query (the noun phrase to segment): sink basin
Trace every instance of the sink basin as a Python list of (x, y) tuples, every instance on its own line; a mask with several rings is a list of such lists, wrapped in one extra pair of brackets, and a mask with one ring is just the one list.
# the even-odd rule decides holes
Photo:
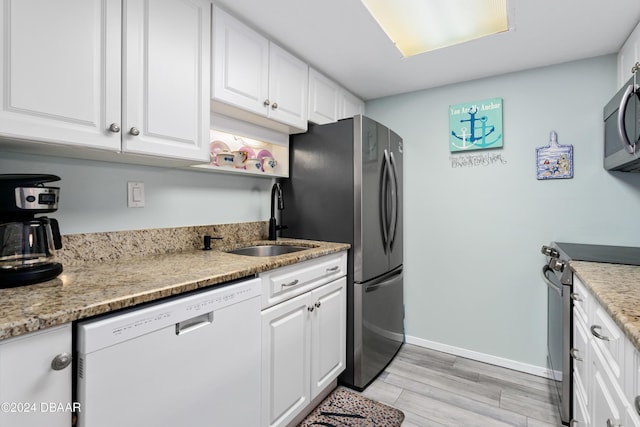
[(225, 251), (228, 253), (239, 255), (262, 257), (275, 256), (309, 249), (311, 247), (290, 245), (256, 245)]

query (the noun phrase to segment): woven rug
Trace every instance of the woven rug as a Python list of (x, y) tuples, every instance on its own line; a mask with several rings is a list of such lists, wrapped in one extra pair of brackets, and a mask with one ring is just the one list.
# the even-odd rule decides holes
[(317, 426), (334, 427), (400, 427), (405, 416), (402, 411), (364, 397), (343, 387), (338, 387), (313, 410), (297, 427), (305, 427)]

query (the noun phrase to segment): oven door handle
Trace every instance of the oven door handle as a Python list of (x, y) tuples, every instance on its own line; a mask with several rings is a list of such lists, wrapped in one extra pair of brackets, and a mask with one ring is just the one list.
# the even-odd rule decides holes
[(549, 288), (554, 290), (555, 291), (561, 296), (562, 296), (562, 288), (557, 286), (547, 275), (547, 272), (552, 271), (553, 271), (548, 265), (544, 265), (542, 269), (542, 276), (545, 282)]

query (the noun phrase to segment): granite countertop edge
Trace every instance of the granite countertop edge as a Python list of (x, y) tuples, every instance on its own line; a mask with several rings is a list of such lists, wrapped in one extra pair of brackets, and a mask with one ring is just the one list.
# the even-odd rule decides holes
[(601, 263), (581, 261), (570, 261), (569, 265), (572, 270), (619, 327), (634, 346), (636, 350), (640, 352), (640, 266)]
[[(253, 257), (230, 254), (220, 250), (199, 250), (139, 257), (123, 258), (116, 260), (88, 262), (66, 267), (61, 275), (54, 279), (43, 283), (13, 288), (0, 289), (0, 340), (16, 337), (24, 334), (161, 299), (167, 297), (205, 288), (256, 275), (260, 273), (349, 249), (350, 244), (294, 239), (280, 239), (275, 244), (292, 244), (311, 247), (310, 249), (271, 257)], [(239, 247), (261, 244), (273, 244), (273, 241), (257, 240), (234, 245)]]

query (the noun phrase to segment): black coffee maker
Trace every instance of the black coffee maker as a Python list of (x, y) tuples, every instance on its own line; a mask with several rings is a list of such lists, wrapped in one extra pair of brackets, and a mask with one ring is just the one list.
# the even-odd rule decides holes
[(43, 216), (38, 218), (34, 215), (55, 212), (58, 206), (60, 187), (50, 187), (43, 184), (60, 180), (59, 176), (39, 174), (0, 174), (0, 288), (20, 286), (46, 281), (57, 277), (62, 271), (62, 265), (54, 261), (55, 250), (62, 247), (60, 232), (57, 220)]

